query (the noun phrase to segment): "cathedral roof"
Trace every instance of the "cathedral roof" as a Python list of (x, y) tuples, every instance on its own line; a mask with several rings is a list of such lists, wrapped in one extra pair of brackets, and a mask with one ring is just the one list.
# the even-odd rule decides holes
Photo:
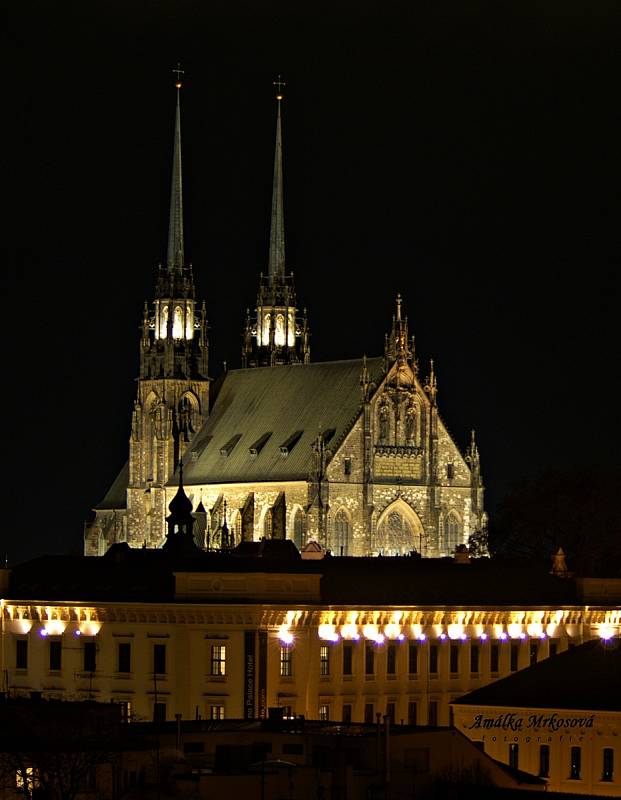
[(126, 462), (121, 469), (105, 496), (94, 508), (94, 510), (108, 510), (121, 509), (126, 507), (126, 492), (129, 481), (129, 462)]
[[(226, 373), (208, 420), (188, 448), (184, 468), (185, 484), (307, 480), (312, 467), (312, 445), (320, 433), (325, 434), (327, 447), (334, 448), (349, 430), (359, 411), (362, 401), (360, 379), (363, 363), (361, 359), (237, 370)], [(383, 358), (367, 359), (367, 367), (372, 378), (378, 378), (383, 372)]]

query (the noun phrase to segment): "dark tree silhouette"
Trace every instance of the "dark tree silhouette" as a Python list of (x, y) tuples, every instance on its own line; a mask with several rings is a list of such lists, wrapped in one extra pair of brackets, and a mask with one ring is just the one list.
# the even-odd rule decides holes
[(570, 570), (579, 575), (621, 575), (621, 513), (619, 505), (621, 494), (621, 473), (617, 470), (595, 468), (561, 472), (547, 472), (534, 479), (523, 480), (514, 486), (501, 503), (490, 524), (489, 546), (492, 555), (507, 557), (548, 557), (561, 546), (566, 553)]

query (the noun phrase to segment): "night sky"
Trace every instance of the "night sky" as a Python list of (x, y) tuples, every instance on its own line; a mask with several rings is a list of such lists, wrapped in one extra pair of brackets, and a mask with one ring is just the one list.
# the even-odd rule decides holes
[(617, 464), (618, 274), (620, 264), (621, 18), (613, 2), (344, 2), (336, 3), (206, 2), (19, 2), (10, 18), (4, 104), (9, 203), (5, 346), (5, 501), (2, 550), (13, 563), (44, 552), (80, 552), (83, 520), (104, 494), (127, 456), (143, 301), (152, 298), (157, 263), (165, 259), (175, 93), (172, 69), (179, 60), (185, 70), (182, 109), (186, 258), (193, 263), (198, 296), (206, 299), (210, 326), (210, 376), (239, 366), (244, 311), (255, 303), (259, 272), (267, 269), (275, 109), (273, 81), (280, 72), (286, 82), (283, 124), (287, 269), (295, 272), (299, 305), (309, 309), (312, 361), (381, 355), (398, 291), (402, 294), (424, 374), (431, 356), (437, 365), (440, 414), (462, 449), (473, 426), (477, 432), (490, 515), (512, 482), (548, 469)]

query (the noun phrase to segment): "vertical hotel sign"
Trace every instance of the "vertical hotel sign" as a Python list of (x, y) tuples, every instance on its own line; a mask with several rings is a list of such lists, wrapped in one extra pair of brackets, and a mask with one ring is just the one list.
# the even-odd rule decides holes
[(258, 630), (259, 650), (258, 689), (258, 717), (261, 719), (267, 719), (267, 631), (263, 630)]
[(251, 719), (255, 718), (256, 671), (256, 659), (255, 644), (256, 636), (255, 631), (246, 631), (244, 634), (244, 719)]

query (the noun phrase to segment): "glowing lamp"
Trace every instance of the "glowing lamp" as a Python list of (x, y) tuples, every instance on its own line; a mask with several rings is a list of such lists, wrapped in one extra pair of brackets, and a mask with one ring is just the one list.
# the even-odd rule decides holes
[(503, 631), (499, 634), (499, 638), (502, 640), (506, 640), (508, 637), (507, 633)]
[(338, 641), (339, 637), (335, 630), (335, 626), (330, 624), (321, 624), (318, 628), (318, 635), (320, 639), (334, 642)]
[(606, 641), (612, 638), (615, 632), (613, 628), (608, 626), (600, 626), (599, 632), (600, 638)]
[(406, 637), (405, 636), (403, 633), (400, 633), (397, 637), (398, 640), (401, 641), (405, 640)]
[(291, 645), (294, 640), (293, 634), (288, 631), (280, 631), (279, 634), (279, 638), (281, 642), (285, 645)]
[(518, 623), (510, 623), (507, 628), (509, 636), (512, 638), (517, 638), (521, 637), (522, 631), (522, 625)]
[(417, 637), (419, 641), (423, 642), (426, 640), (426, 636), (425, 634), (421, 632)]
[(460, 637), (461, 640), (463, 641), (467, 640), (467, 636), (466, 633), (462, 633)]
[(74, 632), (74, 635), (77, 637), (81, 636), (81, 631), (78, 629), (77, 628)]
[(522, 632), (519, 637), (519, 638), (523, 640), (526, 639), (526, 634), (523, 632)]
[(444, 633), (441, 633), (439, 637), (441, 640), (445, 640), (447, 638), (447, 634), (443, 632)]
[(48, 636), (48, 632), (45, 628), (41, 628), (39, 632), (40, 636), (44, 638)]

